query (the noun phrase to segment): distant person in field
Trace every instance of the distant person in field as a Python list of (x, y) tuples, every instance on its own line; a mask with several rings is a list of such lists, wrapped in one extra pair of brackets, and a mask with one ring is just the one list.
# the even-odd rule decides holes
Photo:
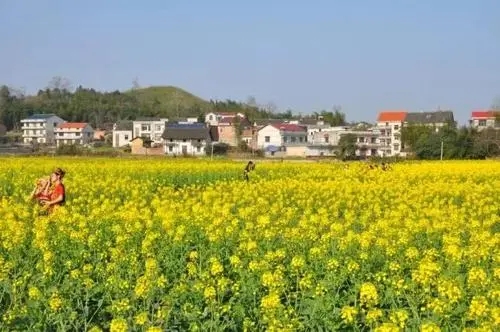
[(255, 169), (255, 163), (253, 161), (249, 161), (246, 166), (244, 170), (244, 177), (247, 182), (249, 181), (249, 173)]
[(55, 206), (59, 206), (64, 205), (65, 201), (65, 187), (62, 181), (66, 172), (60, 168), (56, 168), (52, 174), (50, 178), (51, 186), (49, 190), (47, 195), (41, 196), (38, 200), (41, 204), (45, 206), (51, 212)]

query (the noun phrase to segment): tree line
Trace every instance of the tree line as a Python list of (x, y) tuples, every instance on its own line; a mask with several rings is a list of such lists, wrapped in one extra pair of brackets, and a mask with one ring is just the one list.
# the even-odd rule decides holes
[[(274, 104), (258, 105), (253, 97), (246, 103), (239, 102), (228, 99), (223, 101), (215, 100), (195, 102), (171, 102), (163, 103), (155, 96), (148, 98), (139, 98), (139, 94), (118, 91), (108, 92), (103, 92), (80, 86), (72, 90), (68, 81), (56, 76), (49, 84), (47, 88), (39, 90), (36, 95), (28, 95), (5, 86), (0, 86), (0, 123), (4, 124), (9, 131), (19, 131), (21, 119), (36, 113), (54, 113), (67, 121), (76, 122), (88, 122), (95, 128), (100, 128), (107, 123), (114, 123), (121, 120), (134, 120), (140, 117), (155, 117), (170, 118), (196, 116), (201, 120), (206, 112), (226, 112), (243, 113), (251, 121), (258, 119), (279, 119), (286, 120), (297, 119), (301, 115), (296, 115), (290, 110), (279, 112)], [(323, 111), (312, 116), (322, 115), (326, 122), (335, 125), (345, 124), (345, 114), (337, 110), (333, 112)]]
[(471, 127), (458, 127), (452, 123), (440, 128), (420, 125), (408, 125), (403, 127), (401, 137), (403, 150), (410, 151), (417, 159), (440, 159), (442, 154), (443, 159), (483, 159), (489, 157), (500, 156), (500, 129), (488, 128), (480, 131)]

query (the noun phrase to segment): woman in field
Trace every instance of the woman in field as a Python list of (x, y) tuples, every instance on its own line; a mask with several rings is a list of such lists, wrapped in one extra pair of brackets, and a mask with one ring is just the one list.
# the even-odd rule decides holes
[[(37, 185), (32, 196), (41, 204), (45, 206), (46, 209), (52, 210), (54, 206), (59, 206), (65, 204), (65, 188), (62, 180), (65, 174), (65, 172), (60, 168), (56, 168), (50, 177), (50, 181), (46, 181), (43, 184), (43, 181), (38, 181), (41, 183), (40, 186)], [(44, 187), (40, 192), (40, 187)]]

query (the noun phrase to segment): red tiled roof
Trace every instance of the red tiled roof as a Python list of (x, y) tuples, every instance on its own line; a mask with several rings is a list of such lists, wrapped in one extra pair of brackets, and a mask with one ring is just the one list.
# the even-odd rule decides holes
[(272, 124), (272, 126), (278, 129), (283, 131), (294, 132), (298, 132), (305, 131), (305, 128), (301, 126), (294, 124), (283, 123), (280, 123), (276, 124)]
[(488, 111), (473, 111), (472, 114), (471, 118), (476, 119), (486, 119), (495, 118), (496, 115), (500, 115), (500, 112), (497, 111), (497, 112), (490, 110)]
[(404, 122), (406, 117), (407, 113), (406, 111), (385, 111), (379, 113), (377, 121), (380, 122)]
[(57, 126), (57, 128), (66, 129), (82, 129), (88, 125), (88, 123), (82, 123), (70, 122), (66, 122)]

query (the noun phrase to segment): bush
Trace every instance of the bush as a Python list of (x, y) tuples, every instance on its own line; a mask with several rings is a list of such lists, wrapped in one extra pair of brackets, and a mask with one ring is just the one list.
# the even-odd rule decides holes
[(68, 145), (64, 144), (59, 146), (56, 150), (56, 155), (69, 155), (74, 156), (83, 155), (84, 152), (82, 147), (78, 145), (74, 145), (72, 144)]

